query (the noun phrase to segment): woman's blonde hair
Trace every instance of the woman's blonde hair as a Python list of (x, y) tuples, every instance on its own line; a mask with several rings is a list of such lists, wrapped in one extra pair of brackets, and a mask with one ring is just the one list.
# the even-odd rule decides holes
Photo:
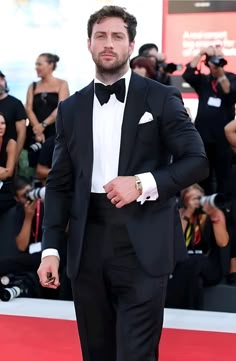
[(204, 189), (198, 184), (196, 183), (182, 190), (180, 194), (181, 199), (184, 205), (186, 205), (186, 201), (187, 195), (190, 191), (195, 190), (199, 190), (204, 196)]

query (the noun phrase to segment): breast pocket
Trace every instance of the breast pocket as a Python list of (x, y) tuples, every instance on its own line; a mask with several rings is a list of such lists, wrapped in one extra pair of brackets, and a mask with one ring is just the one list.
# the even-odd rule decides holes
[(138, 127), (138, 134), (137, 132), (138, 139), (145, 143), (151, 143), (156, 142), (158, 133), (158, 128), (157, 121), (153, 121), (155, 120), (142, 124), (139, 124)]

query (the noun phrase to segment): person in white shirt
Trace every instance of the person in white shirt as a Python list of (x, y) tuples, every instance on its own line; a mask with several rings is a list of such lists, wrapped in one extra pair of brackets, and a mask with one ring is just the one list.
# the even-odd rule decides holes
[(175, 198), (177, 191), (207, 176), (208, 166), (201, 138), (189, 120), (178, 89), (167, 87), (131, 72), (129, 68), (129, 59), (133, 51), (137, 22), (135, 17), (119, 6), (106, 6), (90, 16), (88, 23), (88, 47), (96, 67), (95, 80), (59, 105), (57, 121), (57, 134), (53, 158), (53, 165), (48, 177), (46, 189), (42, 260), (38, 272), (41, 284), (56, 289), (59, 285), (58, 273), (59, 259), (58, 249), (69, 220), (68, 259), (68, 274), (71, 280), (83, 356), (83, 361), (153, 361), (158, 359), (158, 346), (161, 334), (167, 281), (175, 263), (186, 257), (184, 241)]

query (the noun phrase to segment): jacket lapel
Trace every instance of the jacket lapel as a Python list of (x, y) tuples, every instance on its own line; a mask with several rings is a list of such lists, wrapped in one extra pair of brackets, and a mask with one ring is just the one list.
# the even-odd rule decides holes
[(77, 94), (77, 112), (75, 122), (77, 123), (76, 132), (77, 143), (79, 150), (80, 154), (77, 155), (79, 158), (82, 169), (85, 176), (90, 180), (92, 175), (93, 157), (93, 124), (92, 120), (93, 112), (94, 85), (92, 81), (87, 87)]
[(147, 83), (144, 78), (132, 73), (129, 86), (124, 114), (122, 126), (121, 138), (120, 153), (119, 162), (118, 175), (126, 175), (126, 173), (132, 153), (134, 146), (137, 131), (138, 127), (138, 123), (145, 110), (145, 101), (148, 88)]

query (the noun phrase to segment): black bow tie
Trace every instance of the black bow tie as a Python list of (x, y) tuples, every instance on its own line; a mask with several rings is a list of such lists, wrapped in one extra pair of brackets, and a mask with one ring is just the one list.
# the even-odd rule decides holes
[(108, 85), (106, 86), (100, 83), (95, 83), (95, 93), (101, 105), (108, 102), (111, 94), (115, 94), (116, 98), (121, 102), (124, 102), (125, 96), (125, 79), (123, 78), (111, 85)]

